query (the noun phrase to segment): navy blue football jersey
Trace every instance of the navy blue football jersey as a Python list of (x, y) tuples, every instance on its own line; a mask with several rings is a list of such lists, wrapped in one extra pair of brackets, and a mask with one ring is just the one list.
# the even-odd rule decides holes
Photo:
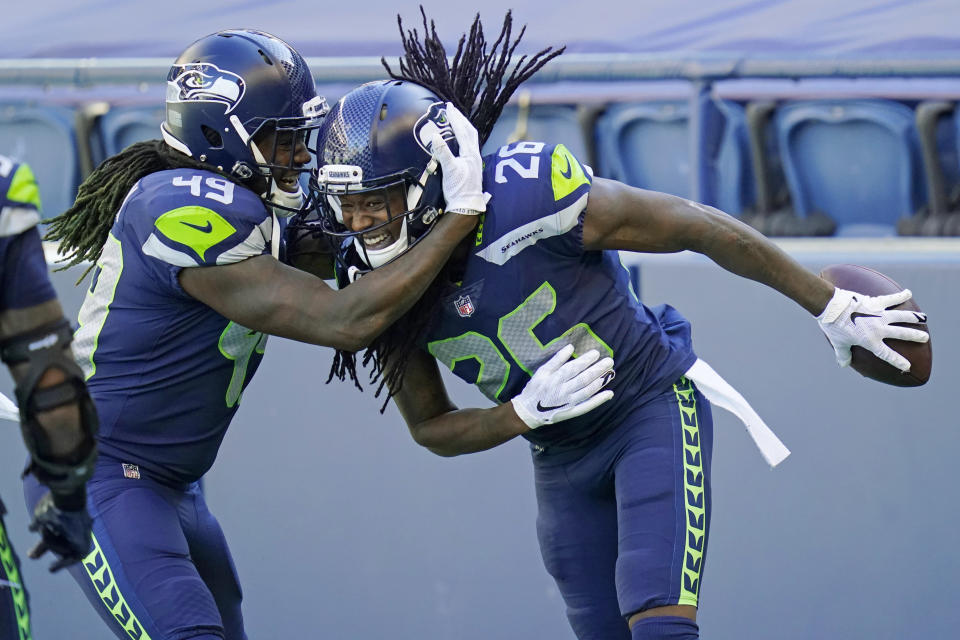
[(534, 371), (566, 343), (574, 343), (577, 355), (593, 348), (614, 358), (616, 374), (609, 387), (616, 393), (613, 399), (585, 416), (531, 431), (526, 438), (537, 445), (554, 448), (572, 447), (620, 423), (634, 407), (668, 388), (695, 360), (688, 322), (669, 305), (649, 309), (635, 297), (628, 274), (615, 251), (586, 251), (582, 245), (582, 225), (592, 180), (591, 172), (562, 145), (553, 146), (537, 142), (519, 142), (501, 147), (496, 154), (484, 158), (484, 188), (491, 196), (461, 283), (440, 300), (425, 348), (463, 380), (476, 385), (490, 399), (501, 404), (521, 392)]
[(179, 169), (153, 173), (136, 183), (124, 200), (104, 247), (81, 311), (73, 348), (79, 365), (83, 368), (100, 416), (99, 448), (102, 453), (149, 470), (156, 477), (179, 483), (194, 481), (210, 468), (245, 387), (261, 361), (268, 336), (237, 325), (183, 291), (177, 276), (181, 269), (234, 263), (270, 252), (272, 217), (256, 194), (215, 174), (201, 170)]
[(50, 282), (39, 236), (36, 226), (39, 222), (40, 198), (37, 184), (29, 165), (18, 163), (4, 156), (0, 156), (0, 311), (23, 308), (37, 305), (55, 298), (55, 292)]

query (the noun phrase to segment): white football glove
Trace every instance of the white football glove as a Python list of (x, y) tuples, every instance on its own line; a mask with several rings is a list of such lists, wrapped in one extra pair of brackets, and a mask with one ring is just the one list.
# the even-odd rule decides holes
[(882, 340), (890, 338), (925, 343), (930, 339), (928, 333), (915, 328), (891, 326), (895, 323), (926, 323), (926, 315), (920, 312), (887, 309), (909, 300), (913, 294), (907, 289), (897, 293), (873, 297), (850, 291), (836, 288), (832, 298), (817, 319), (821, 328), (834, 348), (839, 365), (845, 367), (851, 363), (851, 346), (860, 346), (870, 351), (878, 357), (904, 372), (910, 371), (910, 361), (886, 345)]
[(523, 422), (532, 429), (583, 415), (614, 397), (612, 390), (600, 391), (613, 376), (613, 359), (608, 357), (602, 359), (596, 350), (589, 351), (572, 360), (568, 360), (574, 351), (573, 345), (567, 345), (545, 363), (539, 367), (521, 392), (511, 400), (514, 410)]
[(459, 155), (455, 157), (439, 131), (435, 131), (431, 143), (431, 153), (438, 162), (442, 173), (442, 188), (447, 211), (465, 215), (478, 215), (485, 212), (490, 195), (483, 192), (482, 178), (483, 168), (477, 130), (470, 122), (452, 103), (448, 102), (446, 106), (446, 115), (459, 147)]

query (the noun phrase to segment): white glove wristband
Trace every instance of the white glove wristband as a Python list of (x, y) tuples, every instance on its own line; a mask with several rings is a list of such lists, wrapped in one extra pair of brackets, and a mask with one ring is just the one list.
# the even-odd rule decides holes
[(531, 429), (580, 416), (592, 410), (613, 397), (613, 391), (600, 391), (614, 376), (612, 357), (601, 358), (596, 350), (589, 351), (577, 358), (570, 360), (575, 348), (568, 344), (545, 363), (539, 367), (522, 391), (510, 401), (519, 418)]

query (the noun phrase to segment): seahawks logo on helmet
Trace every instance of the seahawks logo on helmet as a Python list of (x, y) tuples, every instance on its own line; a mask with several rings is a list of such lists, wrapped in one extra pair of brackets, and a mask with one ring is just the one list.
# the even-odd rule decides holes
[[(414, 126), (414, 136), (418, 143), (425, 152), (429, 154), (431, 142), (435, 132), (439, 131), (444, 140), (450, 145), (451, 141), (455, 142), (455, 135), (446, 113), (446, 102), (436, 102), (431, 104), (426, 113), (419, 118)], [(451, 151), (457, 152), (455, 144)]]
[(230, 113), (242, 99), (245, 89), (245, 84), (242, 78), (236, 74), (222, 70), (212, 63), (192, 63), (178, 66), (171, 71), (167, 89), (167, 102), (215, 102), (227, 105), (226, 113)]

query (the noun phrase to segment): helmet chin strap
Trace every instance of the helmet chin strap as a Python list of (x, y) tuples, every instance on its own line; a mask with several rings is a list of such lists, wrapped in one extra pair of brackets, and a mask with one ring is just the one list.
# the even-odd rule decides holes
[(261, 195), (274, 214), (279, 217), (291, 217), (303, 206), (305, 199), (305, 195), (301, 185), (298, 183), (297, 192), (288, 192), (281, 189), (271, 175), (269, 180), (268, 191)]
[[(287, 218), (292, 216), (303, 206), (305, 199), (304, 191), (298, 180), (296, 192), (289, 192), (280, 188), (274, 176), (270, 173), (266, 176), (268, 180), (267, 190), (259, 196), (269, 205), (274, 216)], [(267, 164), (255, 141), (251, 146), (255, 160), (262, 165)]]
[(367, 249), (363, 244), (362, 238), (358, 236), (354, 238), (354, 247), (361, 259), (370, 267), (374, 269), (382, 266), (391, 260), (402, 254), (409, 246), (406, 217), (404, 217), (399, 235), (396, 241), (385, 247), (380, 249)]
[[(293, 216), (304, 204), (305, 196), (302, 186), (298, 182), (296, 192), (289, 192), (280, 188), (270, 169), (265, 175), (268, 181), (267, 190), (259, 195), (270, 207), (272, 214), (277, 217), (287, 218)], [(250, 136), (240, 121), (235, 115), (230, 117), (230, 121), (241, 138), (251, 151), (257, 164), (263, 166), (268, 166), (266, 161), (256, 142), (251, 140)]]

